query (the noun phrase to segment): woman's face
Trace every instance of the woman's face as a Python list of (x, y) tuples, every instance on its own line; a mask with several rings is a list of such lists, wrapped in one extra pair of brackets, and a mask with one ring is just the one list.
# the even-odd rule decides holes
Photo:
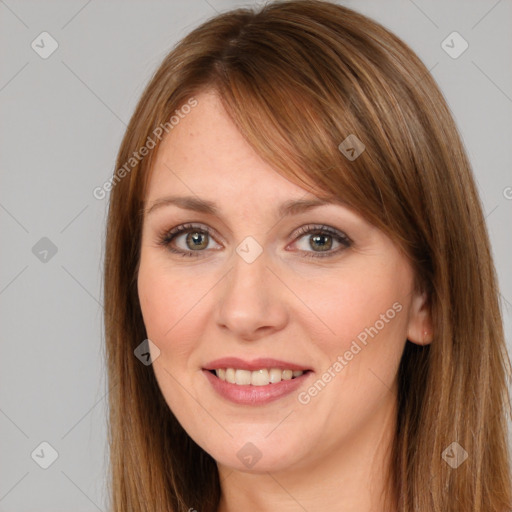
[[(146, 199), (138, 283), (138, 293), (147, 334), (152, 343), (153, 368), (164, 399), (189, 436), (223, 466), (254, 472), (307, 468), (341, 453), (362, 452), (370, 439), (377, 441), (391, 424), (396, 396), (396, 374), (406, 338), (421, 344), (426, 321), (422, 297), (413, 292), (413, 270), (388, 237), (343, 205), (333, 203), (302, 209), (279, 210), (286, 203), (318, 198), (278, 174), (253, 151), (234, 125), (213, 93), (198, 94), (197, 105), (184, 115), (162, 143), (155, 160)], [(173, 235), (168, 232), (186, 224), (187, 231)], [(199, 208), (204, 200), (216, 208)]]

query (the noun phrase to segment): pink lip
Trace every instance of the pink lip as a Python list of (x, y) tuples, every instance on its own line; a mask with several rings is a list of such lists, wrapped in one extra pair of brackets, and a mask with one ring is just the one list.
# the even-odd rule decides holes
[[(283, 380), (278, 383), (270, 384), (262, 386), (246, 385), (239, 385), (230, 383), (222, 380), (208, 370), (204, 369), (203, 373), (217, 393), (224, 398), (241, 405), (263, 405), (281, 398), (293, 392), (305, 382), (312, 372), (308, 371), (302, 375), (289, 380)], [(276, 369), (276, 366), (270, 365)], [(220, 368), (224, 368), (221, 364)], [(262, 369), (262, 366), (257, 367)]]
[(251, 361), (247, 361), (234, 357), (228, 357), (222, 358), (210, 362), (203, 368), (207, 370), (212, 370), (224, 368), (228, 368), (241, 369), (253, 371), (265, 368), (269, 369), (274, 368), (284, 370), (288, 369), (293, 370), (301, 370), (303, 371), (311, 369), (304, 366), (289, 362), (268, 358), (259, 358)]

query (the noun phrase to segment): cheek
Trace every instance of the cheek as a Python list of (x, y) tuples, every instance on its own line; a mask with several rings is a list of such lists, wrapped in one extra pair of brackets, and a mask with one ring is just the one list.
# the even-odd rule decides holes
[(141, 263), (138, 278), (138, 291), (140, 304), (146, 330), (149, 338), (161, 339), (166, 330), (172, 325), (174, 306), (176, 304), (175, 289), (169, 287), (164, 279), (159, 274), (153, 270), (149, 270), (152, 266)]
[(190, 325), (187, 313), (191, 311), (197, 300), (198, 291), (194, 292), (194, 288), (191, 284), (190, 279), (180, 278), (180, 272), (170, 272), (158, 259), (150, 255), (146, 256), (143, 251), (137, 282), (140, 305), (148, 337), (158, 345), (160, 349), (164, 349), (165, 339), (174, 338), (177, 332)]
[[(345, 274), (339, 285), (327, 287), (328, 293), (324, 301), (326, 323), (329, 323), (336, 335), (324, 338), (325, 366), (318, 378), (321, 382), (306, 391), (301, 403), (309, 403), (318, 412), (325, 409), (331, 412), (337, 419), (335, 423), (345, 425), (347, 410), (360, 419), (367, 418), (389, 395), (389, 391), (393, 388), (406, 337), (408, 309), (410, 297), (411, 275), (407, 266), (398, 264), (366, 265)], [(336, 403), (335, 412), (331, 410)]]
[(339, 434), (350, 435), (362, 429), (371, 416), (385, 403), (391, 399), (397, 372), (406, 337), (409, 288), (409, 277), (404, 267), (366, 265), (346, 271), (335, 279), (323, 279), (318, 281), (319, 286), (312, 287), (309, 297), (318, 315), (330, 329), (315, 339), (313, 351), (321, 363), (315, 380), (298, 395), (300, 411), (308, 415), (311, 430), (333, 431), (332, 439), (336, 439)]
[(196, 356), (206, 329), (206, 322), (211, 309), (211, 291), (219, 277), (212, 270), (201, 270), (197, 267), (181, 267), (175, 264), (170, 265), (166, 256), (150, 248), (142, 252), (137, 284), (141, 310), (148, 338), (157, 345), (163, 357), (159, 361), (160, 365), (164, 365), (170, 372), (182, 372), (197, 365)]
[[(379, 340), (383, 352), (393, 344), (401, 346), (405, 337), (407, 321), (406, 301), (410, 292), (408, 268), (397, 265), (355, 265), (334, 276), (326, 276), (314, 281), (314, 287), (310, 284), (301, 291), (306, 298), (305, 303), (310, 304), (315, 317), (308, 315), (311, 320), (322, 328), (322, 349), (332, 360), (352, 347), (352, 341), (357, 341), (361, 347), (370, 347), (370, 341), (375, 341), (372, 353), (378, 346)], [(312, 322), (307, 330), (311, 331)]]

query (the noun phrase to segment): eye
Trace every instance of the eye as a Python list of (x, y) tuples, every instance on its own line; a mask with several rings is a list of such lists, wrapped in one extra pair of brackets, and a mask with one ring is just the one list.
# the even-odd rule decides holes
[[(181, 255), (184, 257), (197, 257), (202, 255), (209, 246), (213, 238), (211, 230), (205, 226), (190, 224), (183, 224), (161, 234), (158, 241), (159, 244), (166, 247), (170, 252)], [(302, 227), (291, 236), (300, 239), (309, 237), (309, 242), (305, 244), (300, 251), (304, 253), (304, 257), (328, 257), (333, 256), (351, 246), (352, 242), (344, 233), (328, 226), (322, 225), (308, 225)], [(340, 245), (337, 249), (331, 250), (334, 244)], [(178, 243), (181, 242), (181, 248)], [(313, 249), (313, 252), (307, 249)], [(184, 236), (183, 240), (179, 239)]]
[[(293, 236), (300, 239), (304, 238), (306, 243), (303, 245), (304, 257), (330, 257), (336, 255), (352, 245), (352, 241), (342, 232), (328, 226), (322, 225), (309, 225), (300, 228)], [(338, 250), (332, 250), (333, 242), (339, 244)], [(309, 251), (308, 248), (313, 249), (313, 251)]]
[[(177, 254), (180, 254), (185, 257), (198, 257), (202, 251), (208, 247), (212, 234), (210, 228), (199, 226), (192, 224), (184, 224), (174, 228), (171, 230), (162, 234), (159, 238), (159, 244), (164, 246), (170, 251)], [(185, 246), (175, 248), (172, 244), (177, 242), (178, 240), (186, 234), (182, 242)]]

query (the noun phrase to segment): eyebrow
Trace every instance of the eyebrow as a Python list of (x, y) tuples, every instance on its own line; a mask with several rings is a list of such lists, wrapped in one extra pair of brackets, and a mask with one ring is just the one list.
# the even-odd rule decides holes
[[(175, 205), (183, 209), (199, 212), (211, 215), (219, 215), (219, 209), (214, 202), (197, 197), (189, 196), (169, 196), (156, 199), (149, 208), (142, 209), (144, 214), (148, 215), (164, 206)], [(304, 212), (312, 208), (320, 206), (335, 204), (343, 205), (344, 203), (340, 200), (314, 199), (300, 199), (298, 200), (290, 200), (286, 201), (279, 206), (277, 213), (278, 217), (283, 217)]]

